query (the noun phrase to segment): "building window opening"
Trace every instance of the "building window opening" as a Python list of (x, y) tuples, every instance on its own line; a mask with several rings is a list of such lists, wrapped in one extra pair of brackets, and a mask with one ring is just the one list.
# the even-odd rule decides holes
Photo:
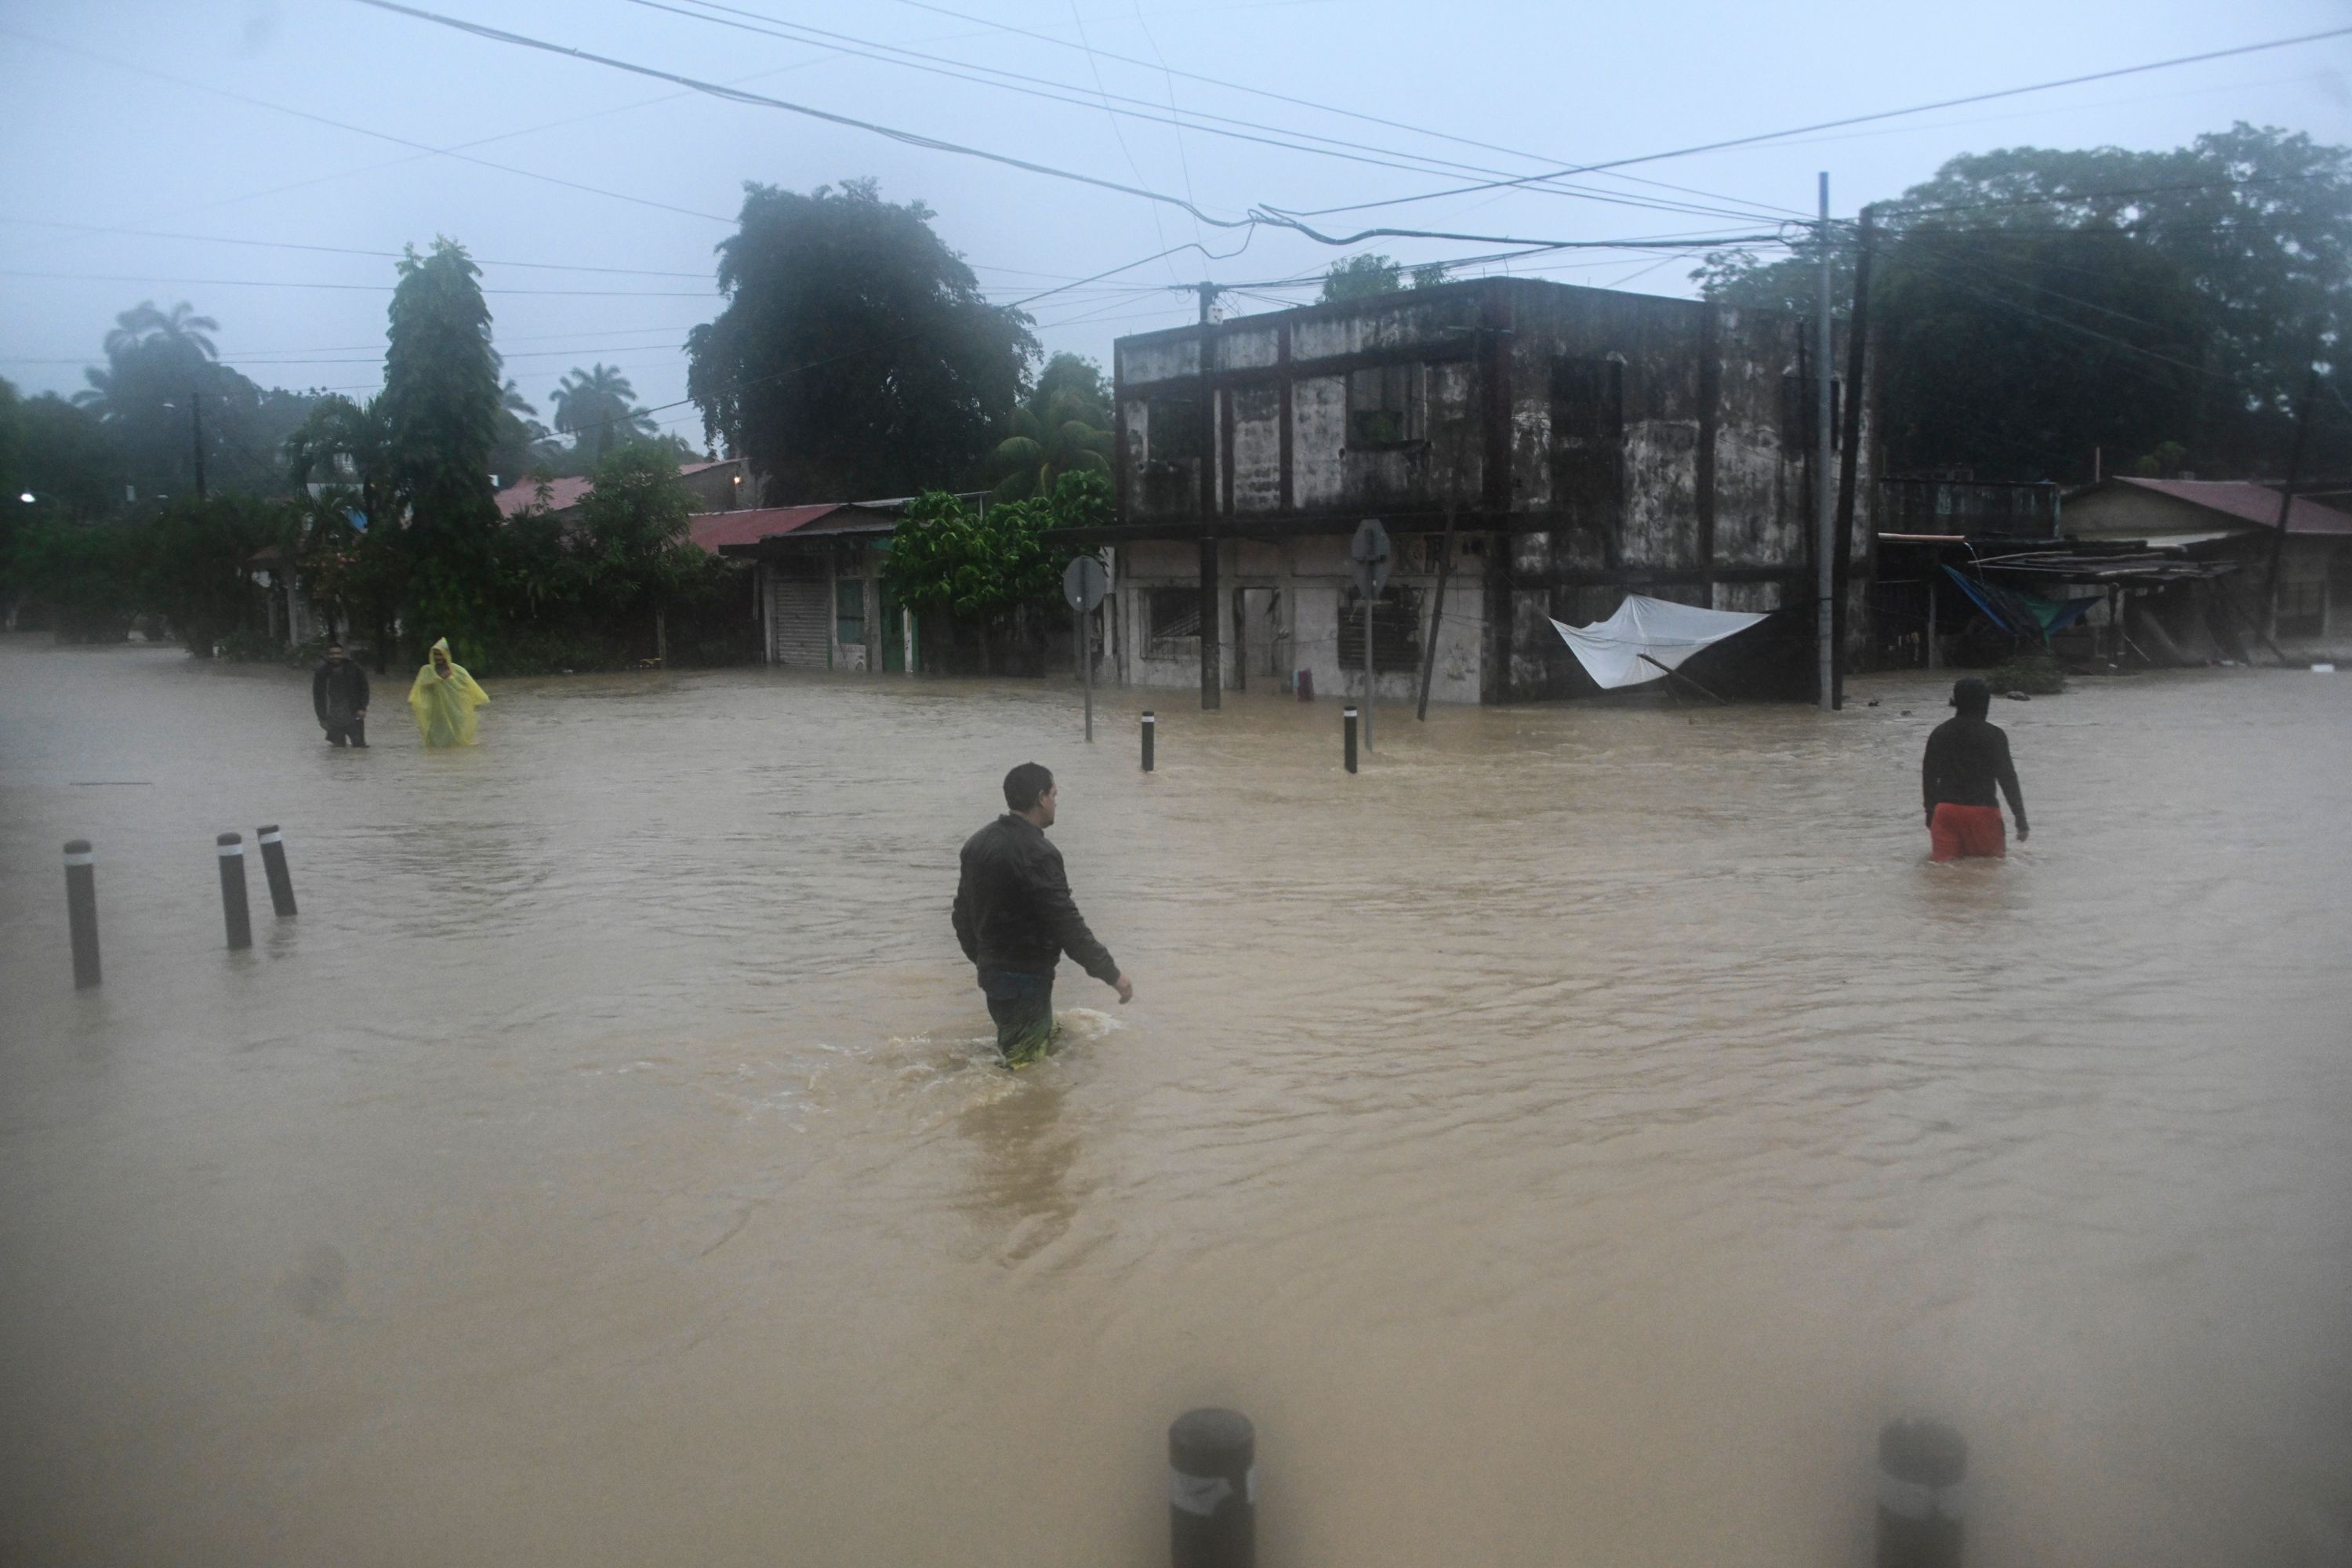
[(1351, 450), (1392, 448), (1425, 440), (1426, 426), (1424, 366), (1417, 363), (1367, 367), (1349, 373), (1348, 379), (1349, 418), (1348, 445)]
[(1144, 593), (1145, 657), (1152, 658), (1198, 658), (1202, 629), (1202, 595), (1198, 587), (1153, 587)]
[[(1382, 591), (1372, 608), (1372, 661), (1375, 673), (1417, 673), (1421, 665), (1423, 637), (1423, 589), (1393, 584)], [(1360, 592), (1352, 588), (1343, 590), (1339, 609), (1338, 658), (1343, 670), (1360, 670), (1364, 658), (1364, 601)]]
[(1154, 463), (1176, 463), (1196, 459), (1202, 456), (1206, 440), (1202, 402), (1191, 397), (1156, 396), (1149, 399), (1146, 405), (1146, 460)]
[[(1791, 371), (1782, 375), (1780, 422), (1783, 449), (1811, 453), (1816, 444), (1815, 419), (1819, 405), (1819, 384), (1811, 374)], [(1831, 384), (1832, 422), (1831, 437), (1832, 451), (1843, 451), (1842, 382), (1833, 378)]]
[(2306, 579), (2280, 582), (2274, 609), (2274, 635), (2283, 637), (2315, 637), (2324, 634), (2326, 605), (2326, 585), (2323, 579)]
[(1552, 375), (1553, 429), (1559, 438), (1614, 443), (1622, 439), (1623, 428), (1623, 361), (1614, 358), (1564, 358), (1554, 361)]
[(835, 584), (835, 641), (843, 646), (863, 646), (865, 639), (864, 579), (838, 578)]

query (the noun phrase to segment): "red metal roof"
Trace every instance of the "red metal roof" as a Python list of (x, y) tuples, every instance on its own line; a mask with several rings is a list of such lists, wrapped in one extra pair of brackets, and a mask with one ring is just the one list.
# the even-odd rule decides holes
[(845, 502), (793, 507), (750, 509), (693, 515), (688, 521), (692, 539), (708, 552), (716, 554), (723, 545), (746, 545), (793, 531), (844, 509)]
[[(2163, 479), (2117, 476), (2113, 482), (2142, 488), (2264, 528), (2276, 527), (2281, 496), (2279, 489), (2250, 481)], [(2287, 524), (2289, 534), (2352, 535), (2352, 516), (2299, 496), (2293, 502)]]
[[(573, 477), (547, 480), (546, 510), (559, 513), (579, 504), (594, 489), (592, 478)], [(513, 518), (539, 504), (540, 481), (528, 478), (498, 490), (496, 498), (502, 517)], [(682, 478), (730, 463), (735, 459), (716, 459), (680, 463), (677, 473)]]

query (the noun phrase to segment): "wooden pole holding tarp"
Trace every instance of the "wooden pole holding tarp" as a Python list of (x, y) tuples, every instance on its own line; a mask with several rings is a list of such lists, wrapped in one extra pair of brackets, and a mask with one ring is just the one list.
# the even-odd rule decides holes
[(1638, 653), (1637, 658), (1659, 669), (1668, 681), (1670, 691), (1672, 681), (1678, 679), (1689, 685), (1702, 695), (1707, 697), (1719, 705), (1729, 705), (1727, 700), (1681, 672), (1667, 666), (1645, 653)]
[(1454, 558), (1456, 508), (1449, 503), (1440, 567), (1423, 661), (1416, 720), (1425, 721), (1438, 638)]

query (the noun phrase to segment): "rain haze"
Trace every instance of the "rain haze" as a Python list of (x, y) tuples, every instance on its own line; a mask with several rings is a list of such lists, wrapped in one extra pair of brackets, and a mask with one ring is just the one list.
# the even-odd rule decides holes
[[(387, 0), (0, 6), (0, 1563), (1136, 1564), (1183, 1568), (1753, 1564), (2352, 1568), (2352, 858), (2340, 804), (2352, 756), (2352, 10), (2336, 3), (1626, 8), (1342, 0)], [(730, 307), (714, 270), (730, 239), (750, 278)]]

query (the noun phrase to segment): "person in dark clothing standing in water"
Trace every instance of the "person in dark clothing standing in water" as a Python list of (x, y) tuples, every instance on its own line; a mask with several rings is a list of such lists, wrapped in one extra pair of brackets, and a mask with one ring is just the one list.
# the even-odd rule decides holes
[(341, 748), (348, 744), (365, 749), (364, 721), (370, 701), (370, 687), (365, 672), (357, 662), (348, 659), (341, 642), (329, 642), (324, 661), (313, 674), (314, 710), (331, 745)]
[(1025, 1066), (1045, 1052), (1053, 1034), (1052, 990), (1058, 957), (1066, 952), (1089, 974), (1114, 987), (1122, 1005), (1132, 998), (1133, 984), (1090, 931), (1075, 903), (1060, 853), (1044, 836), (1055, 820), (1057, 791), (1051, 772), (1038, 763), (1025, 763), (1012, 769), (1003, 783), (1008, 812), (972, 836), (961, 849), (961, 881), (951, 911), (961, 949), (975, 965), (1004, 1058), (1013, 1068)]
[(1956, 681), (1951, 700), (1958, 715), (1937, 727), (1927, 741), (1923, 761), (1923, 793), (1934, 862), (1945, 862), (1962, 858), (1999, 858), (2005, 855), (2003, 823), (1994, 792), (1997, 785), (2006, 796), (2021, 843), (2029, 838), (2029, 826), (2005, 731), (1987, 721), (1991, 692), (1984, 680), (1971, 676)]

